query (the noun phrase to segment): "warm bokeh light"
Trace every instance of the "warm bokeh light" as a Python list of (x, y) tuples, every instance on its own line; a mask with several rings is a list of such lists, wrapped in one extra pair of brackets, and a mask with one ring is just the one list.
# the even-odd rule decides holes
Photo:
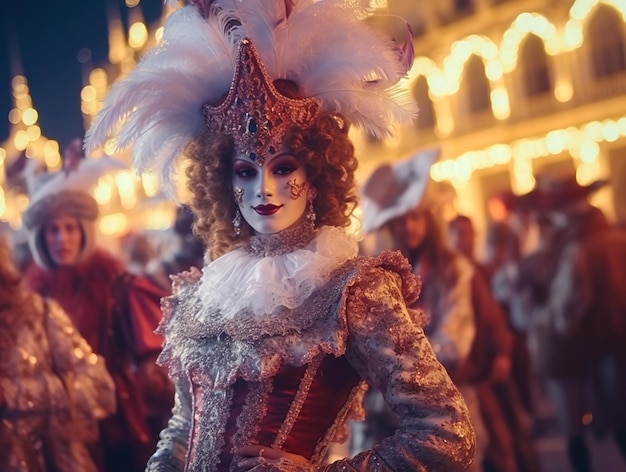
[(157, 195), (159, 190), (159, 179), (157, 175), (151, 172), (145, 172), (141, 174), (141, 179), (145, 195), (148, 197), (153, 197)]
[(129, 45), (134, 49), (139, 49), (145, 45), (147, 41), (148, 37), (148, 31), (146, 25), (142, 22), (137, 22), (132, 24), (129, 30)]
[(22, 121), (26, 126), (30, 126), (36, 123), (38, 118), (38, 114), (36, 110), (32, 108), (28, 108), (22, 111)]
[(105, 215), (100, 219), (99, 224), (99, 228), (102, 233), (107, 236), (120, 236), (128, 232), (129, 224), (128, 217), (123, 213), (119, 212), (114, 214)]

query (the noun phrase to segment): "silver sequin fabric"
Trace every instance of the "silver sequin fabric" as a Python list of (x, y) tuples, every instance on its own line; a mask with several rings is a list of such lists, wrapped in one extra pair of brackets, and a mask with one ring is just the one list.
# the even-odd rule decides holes
[[(219, 313), (197, 314), (205, 309), (199, 298), (198, 290), (201, 274), (198, 270), (183, 274), (174, 279), (174, 294), (163, 301), (164, 319), (159, 329), (166, 339), (160, 362), (167, 366), (177, 388), (175, 405), (169, 425), (162, 433), (158, 448), (148, 464), (148, 472), (237, 470), (235, 458), (229, 465), (219, 462), (227, 443), (235, 447), (257, 443), (258, 427), (272, 399), (272, 386), (285, 366), (303, 367), (300, 385), (272, 447), (280, 449), (299, 419), (298, 412), (306, 406), (308, 387), (320, 363), (327, 356), (346, 359), (363, 381), (353, 390), (327, 432), (316, 439), (308, 466), (286, 460), (258, 465), (254, 470), (297, 471), (463, 471), (473, 458), (475, 437), (466, 407), (460, 394), (435, 356), (422, 328), (423, 321), (419, 312), (407, 309), (419, 296), (419, 283), (406, 260), (397, 252), (387, 252), (375, 258), (356, 258), (345, 263), (329, 277), (329, 281), (299, 307), (265, 316), (256, 316), (243, 312), (232, 318), (221, 317)], [(360, 403), (366, 382), (381, 390), (385, 400), (401, 420), (397, 432), (372, 449), (331, 464), (323, 463), (330, 441), (345, 438), (346, 422), (362, 413)], [(225, 439), (225, 430), (233, 402), (234, 385), (240, 378), (249, 384), (248, 393), (233, 436)]]

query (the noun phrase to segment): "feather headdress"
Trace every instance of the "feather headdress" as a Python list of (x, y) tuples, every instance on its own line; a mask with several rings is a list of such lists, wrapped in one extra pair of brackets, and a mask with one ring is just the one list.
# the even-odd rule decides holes
[[(398, 84), (408, 71), (402, 52), (406, 52), (391, 39), (362, 22), (375, 11), (371, 0), (196, 0), (172, 13), (166, 20), (162, 42), (142, 60), (126, 79), (114, 85), (86, 138), (86, 152), (90, 153), (114, 135), (119, 149), (133, 144), (134, 165), (141, 171), (149, 169), (159, 170), (168, 182), (175, 161), (192, 138), (204, 131), (223, 132), (229, 128), (222, 123), (218, 126), (206, 108), (216, 111), (233, 87), (235, 73), (242, 58), (257, 55), (267, 79), (292, 81), (297, 84), (300, 96), (316, 101), (320, 113), (341, 114), (354, 124), (379, 137), (390, 135), (395, 122), (409, 122), (416, 114), (416, 106), (410, 94)], [(244, 39), (254, 44), (254, 54), (240, 51)]]

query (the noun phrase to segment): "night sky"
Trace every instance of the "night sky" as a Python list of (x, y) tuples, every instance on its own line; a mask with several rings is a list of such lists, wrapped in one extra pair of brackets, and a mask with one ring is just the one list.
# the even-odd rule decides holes
[[(86, 67), (77, 60), (78, 52), (85, 47), (91, 51), (93, 66), (105, 65), (108, 51), (107, 8), (116, 8), (126, 25), (128, 7), (120, 0), (0, 0), (0, 144), (8, 137), (9, 129), (8, 114), (12, 106), (10, 81), (15, 72), (20, 73), (27, 77), (34, 106), (39, 111), (39, 124), (45, 137), (58, 140), (62, 149), (72, 139), (84, 133), (83, 121), (80, 109), (80, 92), (83, 84), (82, 75)], [(140, 6), (145, 21), (149, 25), (160, 17), (164, 0), (141, 0)]]

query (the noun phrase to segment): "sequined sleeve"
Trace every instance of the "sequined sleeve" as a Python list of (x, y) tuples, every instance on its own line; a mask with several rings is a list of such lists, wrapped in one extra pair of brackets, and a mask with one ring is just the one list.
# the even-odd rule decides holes
[(145, 472), (181, 472), (184, 470), (188, 446), (188, 440), (190, 429), (191, 407), (191, 399), (189, 382), (185, 379), (181, 377), (176, 380), (176, 388), (175, 401), (171, 417), (166, 428), (161, 432), (159, 441), (157, 445), (157, 450), (149, 461)]
[(399, 430), (372, 449), (359, 454), (353, 458), (336, 462), (323, 469), (329, 471), (349, 470), (354, 471), (463, 471), (473, 458), (475, 437), (464, 401), (435, 355), (421, 328), (409, 315), (402, 293), (402, 280), (399, 274), (381, 268), (372, 268), (360, 275), (351, 288), (346, 303), (346, 309), (349, 333), (348, 358), (359, 373), (382, 392), (385, 400), (400, 420)]
[(115, 410), (116, 406), (113, 381), (106, 368), (104, 360), (93, 352), (89, 345), (74, 326), (68, 316), (56, 302), (48, 300), (47, 305), (48, 310), (46, 320), (47, 336), (50, 347), (54, 369), (62, 379), (72, 402), (76, 423), (82, 427), (81, 435), (87, 435), (86, 440), (93, 439), (97, 436), (97, 420), (112, 414)]

